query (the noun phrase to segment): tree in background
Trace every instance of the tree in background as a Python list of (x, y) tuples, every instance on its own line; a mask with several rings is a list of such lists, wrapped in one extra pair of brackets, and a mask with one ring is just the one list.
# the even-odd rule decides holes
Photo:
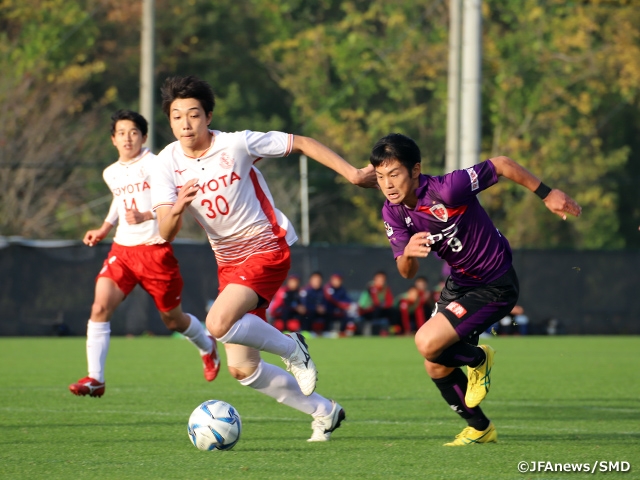
[(94, 175), (92, 169), (85, 169), (95, 149), (90, 135), (96, 124), (96, 99), (82, 92), (82, 87), (90, 76), (104, 69), (105, 65), (99, 62), (87, 62), (82, 49), (95, 38), (96, 30), (90, 15), (74, 3), (61, 0), (54, 0), (44, 3), (32, 0), (11, 1), (0, 1), (0, 71), (0, 109), (4, 112), (0, 128), (0, 234), (44, 238), (63, 236), (67, 233), (68, 220), (84, 212), (76, 208), (87, 200), (87, 184)]
[[(219, 98), (211, 126), (223, 130), (282, 130), (318, 138), (358, 166), (365, 165), (371, 147), (380, 136), (396, 131), (415, 137), (423, 152), (424, 172), (440, 174), (444, 167), (448, 49), (448, 1), (387, 0), (222, 0), (214, 3), (204, 0), (156, 0), (156, 86), (172, 74), (195, 74), (209, 81)], [(640, 245), (640, 134), (640, 2), (636, 0), (565, 2), (559, 0), (483, 1), (484, 31), (482, 157), (505, 153), (525, 165), (551, 185), (570, 191), (585, 208), (580, 221), (558, 222), (547, 215), (536, 197), (503, 184), (482, 195), (482, 201), (515, 247), (617, 248)], [(84, 230), (102, 219), (109, 205), (98, 202), (109, 194), (99, 176), (103, 168), (116, 159), (108, 137), (109, 114), (117, 108), (138, 108), (139, 80), (140, 3), (117, 0), (22, 0), (0, 0), (0, 105), (9, 115), (0, 128), (0, 235), (78, 238)], [(312, 238), (313, 242), (386, 244), (386, 238), (378, 217), (383, 197), (376, 191), (354, 191), (321, 166), (310, 163)], [(292, 220), (299, 219), (298, 162), (292, 158), (260, 162), (277, 204)], [(174, 139), (159, 107), (154, 119), (157, 133), (156, 152)], [(36, 126), (39, 136), (28, 146), (26, 124)], [(200, 229), (187, 226), (182, 234), (202, 239)]]
[[(559, 1), (528, 0), (516, 3), (507, 1), (485, 3), (484, 80), (483, 84), (484, 124), (483, 149), (488, 156), (502, 154), (513, 157), (544, 178), (546, 183), (571, 192), (583, 207), (583, 215), (579, 221), (568, 223), (557, 222), (547, 214), (537, 198), (506, 184), (500, 185), (485, 196), (486, 205), (514, 247), (547, 247), (618, 248), (635, 242), (621, 234), (620, 228), (629, 208), (620, 202), (624, 186), (638, 182), (638, 141), (633, 152), (630, 139), (637, 136), (640, 83), (640, 11), (638, 2), (583, 2), (574, 5)], [(635, 237), (640, 216), (635, 208)], [(629, 183), (628, 173), (634, 170), (636, 178)], [(636, 205), (640, 199), (636, 192)]]

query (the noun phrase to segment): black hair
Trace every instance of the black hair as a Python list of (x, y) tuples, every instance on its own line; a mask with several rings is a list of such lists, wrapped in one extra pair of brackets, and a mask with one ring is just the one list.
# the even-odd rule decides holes
[(324, 278), (323, 274), (319, 271), (315, 271), (310, 274), (310, 277), (316, 275), (321, 276), (319, 277)]
[(114, 136), (115, 135), (116, 127), (117, 122), (123, 120), (128, 120), (132, 121), (141, 132), (143, 136), (146, 136), (148, 132), (148, 123), (146, 119), (141, 115), (135, 111), (127, 110), (120, 109), (114, 113), (111, 117), (111, 128), (110, 126), (111, 135)]
[(421, 163), (421, 155), (419, 147), (410, 137), (397, 133), (392, 133), (380, 139), (373, 148), (370, 157), (370, 162), (375, 168), (385, 163), (395, 160), (399, 161), (410, 173), (415, 165)]
[(184, 77), (175, 76), (167, 78), (161, 88), (162, 100), (162, 110), (169, 118), (171, 105), (175, 99), (185, 99), (192, 98), (199, 101), (206, 115), (214, 111), (215, 103), (215, 97), (212, 88), (207, 82), (192, 75)]

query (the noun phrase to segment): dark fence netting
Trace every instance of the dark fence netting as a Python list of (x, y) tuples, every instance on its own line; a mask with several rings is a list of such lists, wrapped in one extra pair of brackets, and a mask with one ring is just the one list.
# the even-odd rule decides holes
[[(515, 251), (514, 264), (520, 279), (521, 293), (519, 303), (529, 318), (529, 333), (600, 334), (640, 334), (640, 298), (639, 287), (640, 252), (608, 251)], [(78, 242), (9, 240), (3, 239), (0, 244), (0, 336), (33, 335), (84, 335), (93, 299), (95, 278), (110, 248), (109, 242), (90, 248)], [(292, 272), (301, 276), (303, 285), (310, 273), (319, 270), (327, 277), (335, 272), (343, 274), (345, 286), (357, 301), (358, 294), (377, 271), (386, 271), (394, 296), (404, 292), (413, 282), (398, 275), (390, 248), (331, 246), (294, 247), (292, 251)], [(176, 241), (174, 247), (184, 280), (183, 309), (204, 320), (207, 308), (217, 295), (217, 267), (209, 244)], [(110, 323), (114, 335), (168, 334), (149, 296), (138, 286), (116, 311)], [(442, 262), (434, 255), (421, 262), (420, 274), (426, 276), (434, 289), (441, 279)]]

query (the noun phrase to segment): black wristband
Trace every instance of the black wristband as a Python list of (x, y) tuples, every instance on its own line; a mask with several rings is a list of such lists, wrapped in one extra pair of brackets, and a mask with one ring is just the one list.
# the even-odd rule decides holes
[(552, 189), (546, 185), (542, 182), (540, 184), (534, 192), (537, 196), (539, 196), (543, 201), (548, 195)]

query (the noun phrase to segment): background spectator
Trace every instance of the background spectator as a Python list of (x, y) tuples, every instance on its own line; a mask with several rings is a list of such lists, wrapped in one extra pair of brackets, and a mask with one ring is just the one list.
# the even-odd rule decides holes
[(392, 315), (392, 310), (394, 303), (393, 294), (387, 284), (387, 276), (385, 272), (381, 271), (374, 274), (373, 279), (367, 286), (360, 296), (358, 303), (360, 317), (366, 320), (374, 320), (382, 318), (389, 319)]
[(411, 286), (408, 291), (398, 296), (395, 303), (398, 312), (397, 316), (399, 321), (394, 321), (394, 327), (399, 327), (401, 333), (408, 335), (420, 328), (426, 320), (425, 311), (423, 301), (422, 292), (415, 286)]
[[(435, 307), (436, 301), (434, 297), (434, 293), (430, 289), (429, 284), (427, 278), (423, 276), (420, 276), (415, 279), (414, 284), (419, 293), (420, 299), (424, 313), (424, 321), (428, 320), (431, 316)], [(416, 325), (416, 330), (420, 328), (423, 324), (418, 324), (420, 325)]]
[(355, 334), (357, 327), (356, 323), (357, 317), (357, 304), (351, 300), (346, 289), (344, 288), (342, 275), (338, 273), (333, 273), (323, 290), (327, 311), (327, 320), (331, 325), (335, 321), (340, 321), (340, 330), (341, 334), (351, 335)]
[(300, 292), (301, 302), (305, 308), (306, 312), (303, 318), (302, 327), (303, 330), (310, 331), (320, 334), (331, 329), (330, 322), (327, 321), (327, 308), (323, 290), (323, 275), (319, 272), (313, 272), (309, 278), (308, 284)]
[(307, 310), (301, 300), (300, 289), (300, 278), (296, 275), (290, 275), (285, 283), (276, 293), (269, 307), (269, 313), (272, 319), (272, 323), (278, 330), (282, 331), (286, 330), (296, 332), (301, 330), (301, 321)]

